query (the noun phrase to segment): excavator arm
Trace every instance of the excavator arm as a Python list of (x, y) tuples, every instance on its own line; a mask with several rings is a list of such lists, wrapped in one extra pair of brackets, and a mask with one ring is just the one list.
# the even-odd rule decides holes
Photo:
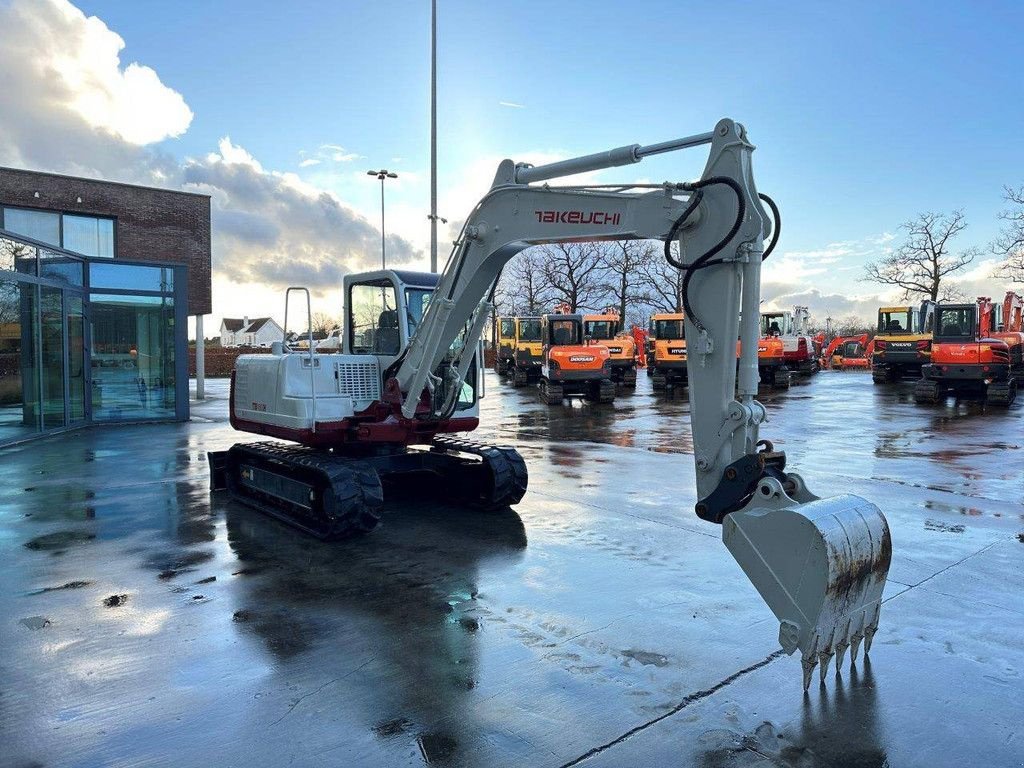
[[(780, 642), (786, 653), (802, 652), (805, 689), (819, 661), (822, 681), (831, 656), (872, 641), (892, 549), (886, 519), (873, 504), (852, 495), (821, 499), (809, 492), (800, 476), (785, 471), (785, 455), (758, 437), (767, 412), (757, 400), (760, 275), (766, 237), (777, 239), (779, 222), (769, 217), (754, 184), (751, 166), (753, 148), (742, 125), (723, 118), (711, 132), (650, 146), (634, 145), (538, 167), (502, 161), (491, 188), (468, 217), (427, 310), (406, 351), (386, 373), (386, 390), (399, 401), (405, 418), (444, 419), (450, 416), (472, 361), (503, 266), (521, 250), (540, 243), (654, 238), (665, 242), (665, 259), (683, 271), (691, 419), (695, 456), (698, 517), (722, 525), (724, 543), (780, 621)], [(551, 187), (551, 179), (638, 162), (646, 156), (710, 144), (709, 156), (700, 181), (645, 185)], [(737, 367), (736, 338), (742, 343)], [(678, 255), (668, 246), (678, 240)]]

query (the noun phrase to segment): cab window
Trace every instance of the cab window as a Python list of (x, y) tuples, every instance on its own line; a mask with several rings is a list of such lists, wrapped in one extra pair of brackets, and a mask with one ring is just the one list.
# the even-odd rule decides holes
[(761, 319), (761, 336), (773, 336), (788, 335), (791, 331), (790, 323), (787, 323), (787, 319), (785, 314), (762, 314)]
[(655, 338), (662, 340), (685, 340), (685, 323), (681, 320), (658, 320), (655, 324)]
[(571, 320), (565, 320), (557, 319), (550, 322), (549, 335), (549, 339), (551, 344), (556, 346), (577, 344), (581, 343), (580, 334), (580, 324)]
[(348, 322), (350, 349), (355, 354), (397, 355), (400, 351), (401, 343), (398, 311), (395, 288), (388, 279), (351, 285), (348, 300), (349, 315)]
[(947, 338), (966, 338), (973, 339), (975, 334), (975, 313), (973, 307), (951, 307), (947, 308), (940, 308), (937, 312), (938, 335)]
[(537, 342), (541, 340), (541, 324), (540, 320), (532, 319), (534, 320), (519, 320), (519, 340), (527, 342)]
[(431, 289), (411, 288), (405, 289), (406, 307), (406, 313), (408, 328), (408, 335), (410, 340), (415, 333), (425, 313), (433, 292)]
[(499, 333), (502, 338), (510, 338), (514, 336), (514, 321), (510, 318), (502, 318), (500, 321), (500, 328)]
[(912, 331), (911, 318), (911, 313), (908, 311), (896, 311), (892, 312), (879, 312), (878, 333), (906, 333)]
[(584, 326), (585, 335), (592, 337), (593, 339), (604, 340), (609, 340), (613, 338), (617, 332), (617, 324), (613, 321), (603, 321), (585, 321)]

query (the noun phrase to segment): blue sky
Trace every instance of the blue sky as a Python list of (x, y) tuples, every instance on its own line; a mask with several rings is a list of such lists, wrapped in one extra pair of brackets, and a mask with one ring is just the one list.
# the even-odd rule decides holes
[[(441, 215), (460, 220), (488, 181), (497, 157), (566, 156), (708, 130), (723, 115), (743, 121), (759, 148), (754, 157), (758, 186), (778, 200), (784, 216), (783, 251), (795, 255), (775, 268), (800, 273), (801, 254), (839, 253), (843, 262), (828, 261), (812, 274), (794, 275), (792, 292), (813, 283), (824, 293), (865, 295), (879, 289), (856, 282), (862, 265), (907, 218), (920, 211), (964, 208), (971, 226), (962, 243), (984, 245), (996, 234), (1003, 184), (1024, 184), (1024, 153), (1016, 136), (1024, 122), (1021, 41), (1024, 3), (854, 3), (536, 2), (494, 3), (439, 0), (439, 106)], [(387, 193), (397, 232), (421, 248), (429, 202), (429, 2), (282, 2), (153, 3), (83, 0), (76, 5), (124, 39), (119, 65), (136, 62), (154, 69), (163, 85), (181, 94), (194, 116), (185, 133), (146, 148), (182, 160), (214, 153), (224, 136), (251, 155), (264, 171), (291, 172), (317, 188), (331, 191), (376, 226), (380, 191), (365, 169), (386, 166), (403, 176)], [(698, 174), (704, 157), (698, 153), (655, 158), (634, 168), (605, 172), (601, 180), (686, 179)]]

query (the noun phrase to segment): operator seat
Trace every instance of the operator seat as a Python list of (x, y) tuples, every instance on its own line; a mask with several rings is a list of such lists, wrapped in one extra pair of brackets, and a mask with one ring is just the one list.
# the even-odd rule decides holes
[(377, 332), (374, 338), (373, 354), (395, 355), (399, 353), (401, 343), (398, 322), (398, 310), (384, 310), (379, 315)]
[(562, 326), (557, 326), (554, 331), (554, 345), (567, 345), (571, 342), (571, 337), (569, 329)]

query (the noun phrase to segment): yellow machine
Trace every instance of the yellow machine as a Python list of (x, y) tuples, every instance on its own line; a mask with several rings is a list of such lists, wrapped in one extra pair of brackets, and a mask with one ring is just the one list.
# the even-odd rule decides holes
[(631, 335), (623, 331), (621, 317), (617, 312), (607, 310), (603, 313), (583, 316), (584, 334), (596, 343), (608, 349), (611, 368), (611, 377), (614, 382), (622, 384), (627, 387), (635, 388), (637, 375), (636, 345)]
[(500, 317), (498, 321), (498, 338), (495, 368), (499, 375), (509, 375), (513, 386), (522, 386), (540, 377), (543, 354), (541, 335), (541, 317)]
[(687, 382), (687, 361), (684, 317), (682, 313), (653, 314), (650, 323), (647, 359), (648, 373), (652, 378), (653, 388), (664, 389), (677, 383), (685, 386)]
[(875, 383), (884, 383), (907, 377), (918, 377), (924, 365), (930, 363), (935, 302), (926, 299), (919, 306), (881, 307), (878, 311), (878, 326), (874, 341), (871, 363), (872, 378)]

